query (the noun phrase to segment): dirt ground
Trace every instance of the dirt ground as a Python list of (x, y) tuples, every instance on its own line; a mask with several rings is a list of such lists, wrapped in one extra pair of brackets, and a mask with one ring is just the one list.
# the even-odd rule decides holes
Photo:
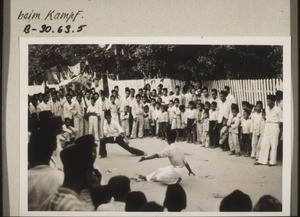
[[(185, 156), (196, 176), (188, 176), (188, 171), (186, 171), (186, 175), (182, 177), (181, 184), (185, 190), (187, 195), (187, 208), (184, 210), (193, 212), (204, 211), (214, 212), (219, 211), (219, 205), (223, 197), (235, 190), (238, 189), (249, 195), (251, 198), (253, 205), (257, 202), (260, 197), (266, 194), (272, 195), (282, 201), (282, 166), (280, 165), (273, 167), (253, 165), (254, 160), (244, 157), (229, 156), (229, 152), (224, 152), (219, 148), (213, 149), (201, 147), (197, 145), (184, 142), (179, 142), (175, 144), (184, 152)], [(100, 169), (106, 182), (112, 177), (118, 175), (125, 175), (131, 178), (131, 191), (143, 191), (149, 201), (155, 201), (160, 204), (163, 204), (166, 189), (166, 185), (157, 182), (151, 183), (137, 179), (139, 174), (146, 175), (158, 168), (170, 165), (168, 158), (160, 159), (155, 159), (138, 163), (139, 157), (134, 156), (115, 144), (107, 144), (108, 157), (104, 159), (97, 159), (96, 162)], [(154, 138), (130, 139), (130, 146), (138, 148), (144, 151), (149, 155), (156, 153), (168, 146), (167, 142)]]

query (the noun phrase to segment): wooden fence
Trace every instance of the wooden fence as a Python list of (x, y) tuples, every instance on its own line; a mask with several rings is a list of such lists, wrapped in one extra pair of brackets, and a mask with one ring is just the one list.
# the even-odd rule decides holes
[(203, 86), (207, 86), (209, 90), (213, 88), (217, 89), (219, 91), (223, 89), (225, 85), (230, 87), (230, 91), (234, 96), (236, 99), (240, 109), (241, 109), (241, 102), (243, 101), (247, 101), (252, 104), (256, 104), (255, 103), (260, 100), (263, 102), (263, 107), (265, 108), (267, 100), (266, 97), (269, 94), (275, 94), (276, 90), (281, 89), (282, 91), (282, 80), (278, 79), (259, 79), (255, 80), (246, 79), (242, 80), (221, 80), (205, 81), (203, 82)]

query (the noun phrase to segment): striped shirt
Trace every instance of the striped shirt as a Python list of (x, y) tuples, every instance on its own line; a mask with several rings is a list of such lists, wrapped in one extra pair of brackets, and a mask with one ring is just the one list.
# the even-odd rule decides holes
[(59, 187), (57, 192), (53, 194), (46, 199), (41, 207), (41, 211), (92, 211), (91, 208), (77, 193), (70, 189), (62, 186), (60, 187)]

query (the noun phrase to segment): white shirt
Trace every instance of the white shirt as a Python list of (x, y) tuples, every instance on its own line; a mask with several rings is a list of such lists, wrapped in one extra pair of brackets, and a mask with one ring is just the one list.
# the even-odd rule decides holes
[(120, 99), (122, 100), (119, 101), (120, 110), (121, 112), (124, 111), (124, 107), (127, 106), (129, 106), (129, 96), (128, 98), (124, 97)]
[(226, 101), (227, 99), (230, 105), (233, 103), (236, 103), (236, 99), (234, 97), (231, 93), (229, 93), (226, 98)]
[(37, 108), (39, 112), (44, 111), (51, 111), (50, 105), (48, 101), (48, 103), (45, 103), (43, 100), (37, 107)]
[(31, 211), (39, 211), (44, 201), (51, 195), (56, 192), (59, 187), (63, 184), (64, 174), (63, 172), (55, 168), (51, 167), (47, 165), (39, 165), (35, 167), (28, 170), (28, 210)]
[(133, 102), (132, 109), (132, 115), (134, 119), (135, 117), (136, 119), (137, 115), (142, 115), (143, 113), (143, 103), (141, 102), (138, 104), (136, 101), (134, 104)]
[(213, 111), (210, 109), (209, 112), (209, 120), (212, 121), (217, 121), (218, 119), (218, 111), (217, 110)]
[(101, 204), (97, 209), (97, 211), (110, 211), (121, 212), (125, 212), (125, 202), (115, 201), (114, 199), (110, 199), (112, 200), (108, 203), (106, 204)]
[(170, 96), (166, 96), (162, 95), (161, 97), (162, 101), (162, 104), (168, 104), (170, 100)]
[(57, 100), (56, 102), (50, 101), (50, 103), (49, 103), (51, 111), (54, 116), (60, 116), (61, 114), (61, 106), (59, 102)]
[(230, 105), (232, 105), (228, 103), (230, 102), (226, 100), (223, 102), (220, 100), (218, 104), (219, 111), (217, 112), (219, 112), (218, 117), (218, 123), (222, 123), (223, 116), (224, 117), (227, 119), (229, 118), (230, 109)]
[(228, 120), (230, 125), (230, 127), (228, 131), (232, 133), (238, 134), (238, 128), (240, 124), (240, 120), (237, 116), (235, 117), (231, 116), (233, 117)]
[(124, 133), (124, 132), (123, 128), (115, 121), (113, 120), (112, 119), (110, 125), (105, 119), (104, 124), (104, 136), (109, 137), (116, 137), (120, 135), (120, 133)]
[(80, 104), (78, 100), (77, 99), (74, 103), (74, 115), (79, 118), (82, 118), (84, 115), (84, 103), (82, 100)]
[(254, 112), (256, 113), (252, 113), (251, 118), (251, 128), (250, 132), (255, 134), (258, 135), (259, 135), (259, 129), (260, 123), (262, 119), (262, 114), (260, 113)]
[(64, 103), (63, 110), (64, 118), (68, 118), (72, 119), (73, 115), (74, 104), (73, 103), (69, 104), (69, 102), (65, 102), (67, 103)]
[(269, 106), (267, 106), (266, 111), (266, 123), (278, 123), (283, 121), (282, 118), (282, 111), (278, 106), (274, 106), (271, 110)]
[(158, 120), (161, 114), (161, 110), (159, 109), (155, 109), (152, 114), (152, 119), (154, 120)]
[(173, 166), (184, 167), (186, 163), (187, 163), (183, 154), (175, 145), (176, 144), (170, 144), (169, 146), (162, 151), (158, 153), (159, 158), (161, 158), (168, 157), (170, 162)]
[(87, 109), (86, 113), (88, 114), (89, 113), (96, 113), (97, 116), (100, 116), (99, 110), (96, 104), (95, 103), (93, 107), (92, 103)]
[(197, 119), (197, 109), (193, 109), (193, 110), (188, 109), (186, 110), (187, 112), (187, 118), (190, 119)]
[(243, 118), (242, 118), (241, 122), (242, 132), (244, 134), (250, 134), (251, 130), (251, 119), (248, 118), (247, 120)]

